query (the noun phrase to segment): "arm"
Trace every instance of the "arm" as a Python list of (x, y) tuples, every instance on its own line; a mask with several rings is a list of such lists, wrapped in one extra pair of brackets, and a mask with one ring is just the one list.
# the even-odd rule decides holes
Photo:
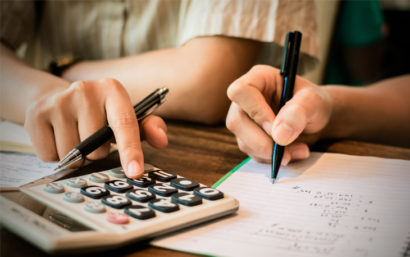
[(350, 138), (359, 140), (398, 145), (408, 147), (410, 146), (410, 74), (384, 80), (365, 87), (326, 86), (325, 88), (331, 97), (334, 106), (333, 113), (328, 125), (323, 132), (323, 137), (328, 138)]
[(253, 64), (258, 53), (261, 43), (249, 40), (225, 37), (200, 37), (191, 40), (181, 47), (153, 51), (138, 55), (114, 60), (98, 61), (85, 61), (73, 66), (64, 73), (63, 77), (71, 81), (96, 79), (102, 77), (112, 77), (119, 80), (124, 84), (134, 104), (141, 96), (160, 86), (167, 86), (170, 90), (165, 107), (157, 110), (157, 114), (167, 118), (186, 120), (205, 123), (215, 123), (223, 120), (229, 107), (229, 100), (226, 96), (226, 88), (233, 80), (247, 71)]
[(406, 146), (410, 146), (410, 102), (409, 75), (386, 80), (363, 88), (354, 88), (343, 86), (318, 86), (300, 77), (296, 79), (294, 95), (276, 115), (272, 109), (276, 108), (280, 100), (282, 79), (277, 69), (266, 66), (255, 66), (252, 70), (231, 84), (228, 90), (228, 96), (233, 102), (228, 113), (226, 122), (227, 126), (236, 136), (240, 149), (257, 160), (269, 163), (272, 149), (272, 139), (278, 143), (286, 146), (283, 162), (284, 165), (292, 159), (300, 159), (307, 158), (310, 153), (306, 143), (311, 143), (320, 138), (348, 138)]

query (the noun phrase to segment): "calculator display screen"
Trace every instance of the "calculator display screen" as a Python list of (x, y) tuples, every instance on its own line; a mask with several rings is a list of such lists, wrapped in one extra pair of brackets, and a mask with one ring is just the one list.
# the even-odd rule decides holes
[(29, 196), (25, 194), (20, 193), (19, 195), (11, 194), (3, 194), (1, 195), (15, 202), (34, 213), (55, 224), (71, 232), (93, 231), (94, 230), (90, 228), (73, 219), (62, 213), (50, 207), (46, 206), (40, 202)]

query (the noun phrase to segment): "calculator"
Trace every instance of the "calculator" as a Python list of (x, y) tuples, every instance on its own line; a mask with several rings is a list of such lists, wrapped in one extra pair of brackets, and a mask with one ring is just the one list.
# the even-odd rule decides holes
[(238, 201), (234, 198), (225, 194), (219, 190), (196, 182), (190, 179), (156, 167), (146, 163), (144, 176), (139, 179), (133, 179), (127, 178), (122, 168), (117, 168), (93, 173), (86, 175), (20, 189), (32, 200), (31, 207), (23, 206), (14, 200), (0, 196), (1, 218), (3, 225), (45, 251), (50, 252), (90, 251), (114, 248), (137, 241), (145, 240), (196, 224), (234, 213), (239, 207)]

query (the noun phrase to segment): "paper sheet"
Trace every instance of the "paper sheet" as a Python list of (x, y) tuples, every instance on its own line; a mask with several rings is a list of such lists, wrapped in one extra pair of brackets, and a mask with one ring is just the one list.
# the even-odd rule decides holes
[(0, 188), (3, 190), (12, 189), (34, 181), (44, 177), (55, 173), (54, 169), (57, 165), (56, 161), (55, 163), (47, 163), (43, 162), (35, 156), (31, 155), (14, 153), (10, 153), (0, 152)]
[(240, 208), (236, 216), (214, 222), (210, 224), (152, 242), (156, 246), (178, 250), (218, 256), (372, 256), (404, 256), (410, 241), (410, 161), (332, 154), (313, 153), (308, 160), (295, 163), (280, 169), (279, 181), (272, 185), (269, 180), (271, 166), (257, 163), (252, 160), (246, 163), (218, 187), (222, 191), (233, 196), (239, 200)]
[(0, 151), (16, 152), (34, 154), (35, 152), (28, 134), (22, 125), (17, 124), (7, 121), (0, 121)]

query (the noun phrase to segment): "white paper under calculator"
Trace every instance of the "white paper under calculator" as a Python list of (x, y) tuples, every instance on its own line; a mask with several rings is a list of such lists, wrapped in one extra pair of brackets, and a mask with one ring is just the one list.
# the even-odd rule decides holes
[(281, 169), (278, 182), (273, 185), (269, 182), (270, 165), (256, 163), (253, 159), (246, 163), (217, 188), (238, 199), (241, 205), (236, 216), (153, 242), (157, 246), (179, 250), (219, 256), (361, 256), (409, 256), (410, 236), (410, 161), (325, 153), (313, 153), (308, 160), (295, 163)]

